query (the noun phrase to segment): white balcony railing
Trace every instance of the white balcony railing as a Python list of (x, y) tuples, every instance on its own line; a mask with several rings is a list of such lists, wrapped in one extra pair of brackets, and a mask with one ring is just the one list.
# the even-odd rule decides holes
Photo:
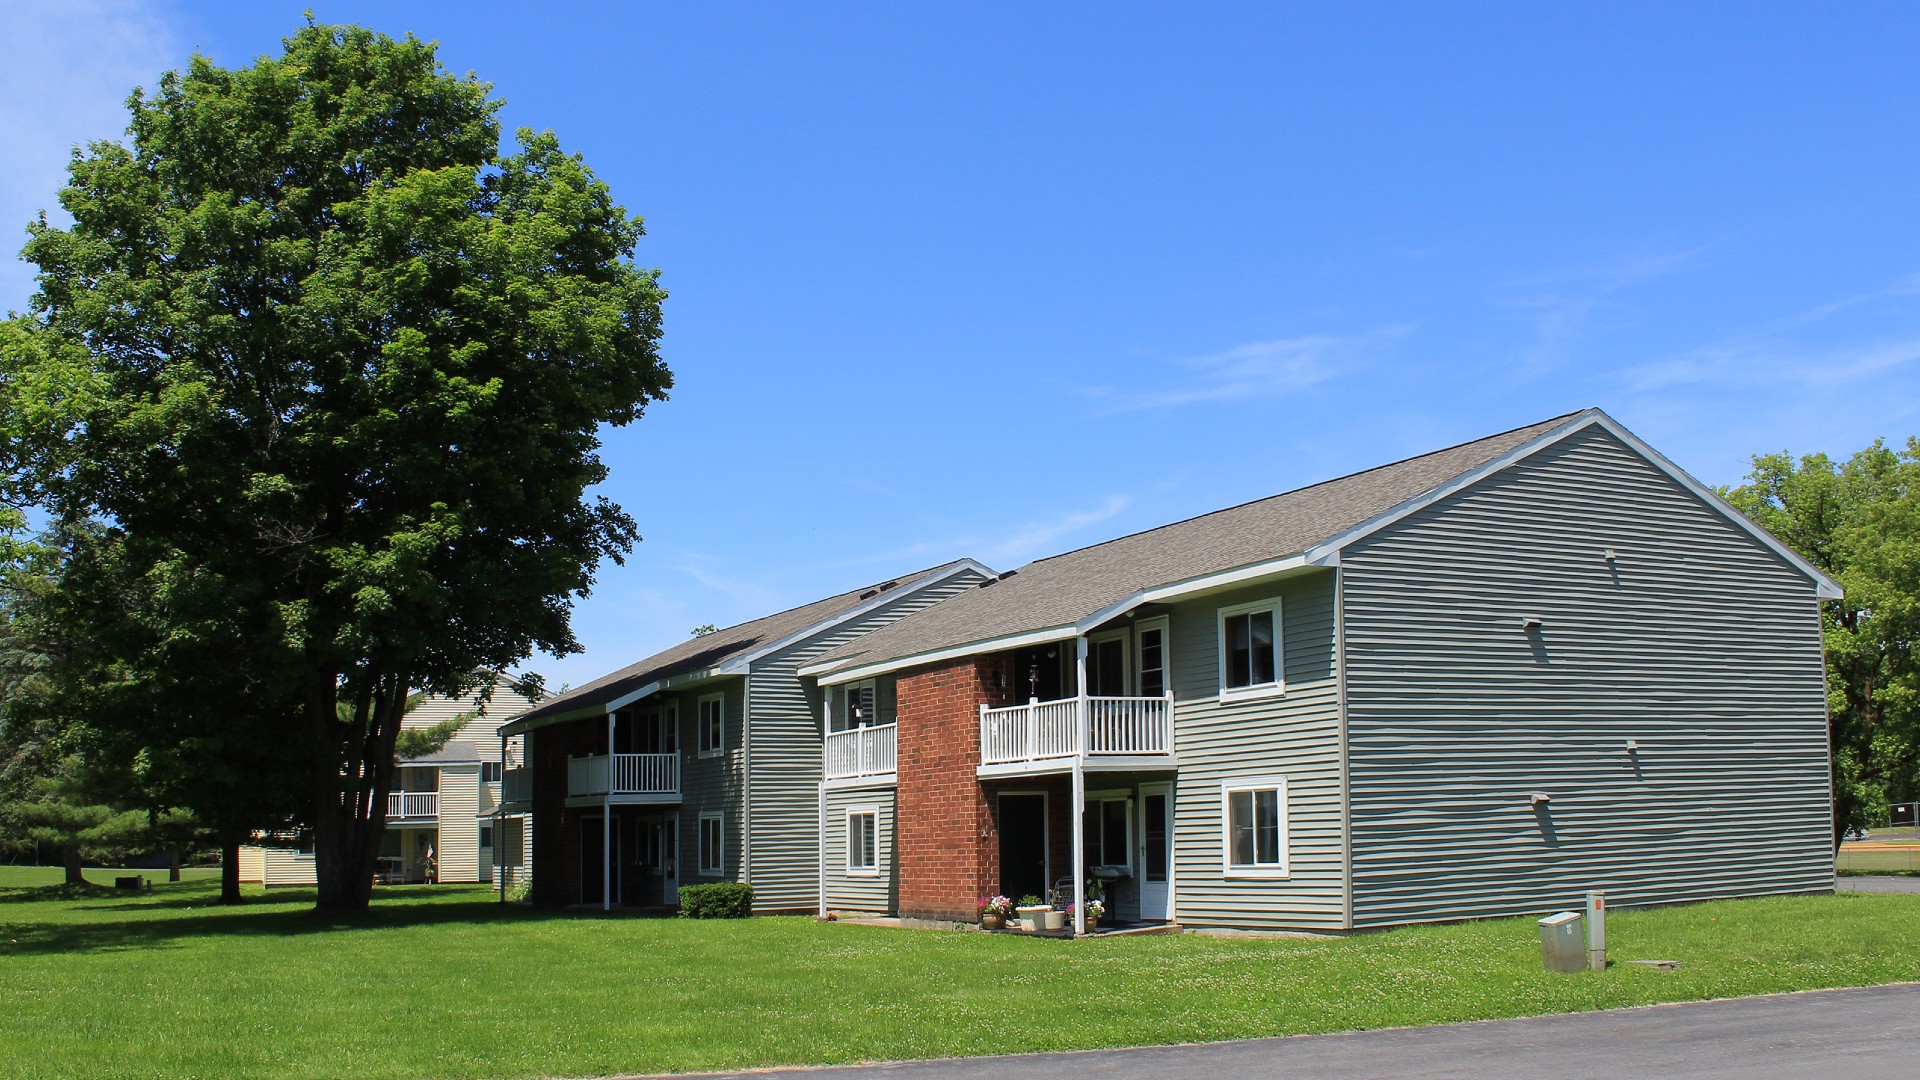
[(524, 766), (504, 769), (500, 800), (503, 805), (521, 805), (529, 803), (531, 799), (531, 768)]
[(573, 796), (608, 795), (678, 795), (680, 785), (679, 755), (670, 753), (624, 754), (572, 758), (568, 764), (568, 795)]
[(825, 740), (825, 776), (830, 779), (889, 774), (896, 771), (897, 725), (889, 724), (828, 733)]
[(437, 818), (438, 800), (438, 791), (421, 792), (405, 791), (389, 793), (387, 816), (388, 821), (403, 819), (428, 819)]
[(983, 764), (1003, 764), (1051, 759), (1096, 756), (1158, 756), (1172, 753), (1172, 697), (1087, 697), (1084, 724), (1079, 699), (1066, 699), (995, 709), (981, 707), (981, 752)]

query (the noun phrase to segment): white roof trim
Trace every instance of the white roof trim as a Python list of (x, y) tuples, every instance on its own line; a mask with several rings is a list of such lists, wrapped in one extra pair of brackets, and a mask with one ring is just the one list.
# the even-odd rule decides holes
[(1316, 565), (1336, 565), (1343, 548), (1448, 497), (1588, 427), (1597, 426), (1608, 431), (1649, 462), (1811, 579), (1820, 599), (1840, 599), (1842, 588), (1817, 568), (1601, 410), (1591, 407), (1559, 426), (1510, 451), (1355, 526), (1304, 553), (1307, 561)]
[(731, 659), (713, 669), (713, 673), (723, 675), (748, 673), (753, 663), (766, 656), (830, 629), (868, 614), (905, 595), (968, 571), (975, 571), (987, 578), (995, 577), (995, 571), (971, 558), (964, 558), (906, 583), (878, 593), (870, 600), (832, 616), (822, 621)]

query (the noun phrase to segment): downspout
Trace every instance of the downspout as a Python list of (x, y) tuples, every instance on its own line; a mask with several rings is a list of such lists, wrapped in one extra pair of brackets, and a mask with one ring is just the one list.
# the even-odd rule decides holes
[(832, 701), (832, 688), (822, 686), (822, 706), (821, 779), (818, 787), (817, 870), (818, 904), (818, 914), (822, 919), (828, 914), (827, 890), (826, 815), (827, 811), (826, 762), (825, 739), (831, 731)]
[(1342, 832), (1344, 929), (1352, 929), (1354, 922), (1352, 819), (1350, 791), (1348, 731), (1348, 697), (1344, 603), (1344, 568), (1336, 565), (1334, 583), (1335, 652), (1340, 796), (1340, 812)]
[(741, 882), (752, 885), (752, 801), (751, 786), (753, 771), (751, 765), (751, 674), (742, 677), (742, 726), (741, 749), (742, 799), (741, 823), (742, 831), (741, 854)]
[(504, 850), (504, 800), (507, 786), (505, 780), (508, 763), (508, 736), (500, 735), (501, 784), (500, 799), (495, 802), (493, 848), (495, 859), (496, 879), (500, 903), (506, 903), (506, 892)]
[(1085, 852), (1084, 821), (1084, 764), (1090, 745), (1090, 706), (1087, 682), (1088, 639), (1084, 633), (1076, 637), (1077, 738), (1078, 744), (1071, 775), (1072, 822), (1070, 871), (1073, 876), (1073, 933), (1076, 937), (1084, 934), (1086, 905), (1084, 860)]

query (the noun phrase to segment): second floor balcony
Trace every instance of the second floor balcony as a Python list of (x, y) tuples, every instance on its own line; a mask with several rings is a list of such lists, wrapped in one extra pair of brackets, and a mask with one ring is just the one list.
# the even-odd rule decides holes
[(1094, 697), (1039, 701), (998, 709), (981, 706), (980, 714), (981, 775), (1014, 775), (1063, 771), (1077, 764), (1086, 769), (1173, 768), (1173, 702), (1167, 697)]
[(674, 753), (618, 753), (571, 758), (568, 762), (568, 800), (604, 800), (616, 803), (676, 803), (680, 801), (680, 757)]
[(438, 791), (395, 791), (388, 794), (387, 822), (430, 820), (437, 820), (439, 795)]
[(499, 798), (499, 807), (509, 810), (523, 810), (531, 805), (531, 769), (526, 766), (517, 766), (504, 769)]
[(888, 724), (828, 733), (825, 738), (824, 755), (825, 777), (830, 780), (863, 777), (880, 777), (894, 774), (896, 770), (896, 724)]

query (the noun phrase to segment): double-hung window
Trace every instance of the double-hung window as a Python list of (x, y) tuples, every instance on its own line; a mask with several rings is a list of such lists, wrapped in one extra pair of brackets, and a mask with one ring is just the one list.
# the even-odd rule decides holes
[(1284, 688), (1281, 672), (1281, 606), (1278, 598), (1224, 608), (1219, 611), (1220, 667), (1221, 696), (1227, 696), (1282, 692)]
[(1282, 877), (1289, 872), (1286, 780), (1277, 778), (1227, 783), (1222, 786), (1223, 843), (1225, 871), (1228, 877)]
[(481, 762), (481, 783), (498, 783), (502, 780), (503, 767), (502, 762), (490, 761)]
[(698, 754), (703, 757), (720, 755), (724, 749), (723, 694), (710, 694), (698, 698)]
[(1088, 864), (1132, 868), (1131, 800), (1123, 793), (1092, 793), (1087, 796), (1085, 811), (1082, 816), (1084, 848)]
[(877, 834), (877, 809), (870, 807), (857, 807), (847, 811), (846, 820), (847, 872), (857, 875), (869, 875), (878, 873)]
[(702, 811), (699, 816), (698, 827), (698, 858), (699, 872), (706, 876), (724, 874), (724, 811)]

